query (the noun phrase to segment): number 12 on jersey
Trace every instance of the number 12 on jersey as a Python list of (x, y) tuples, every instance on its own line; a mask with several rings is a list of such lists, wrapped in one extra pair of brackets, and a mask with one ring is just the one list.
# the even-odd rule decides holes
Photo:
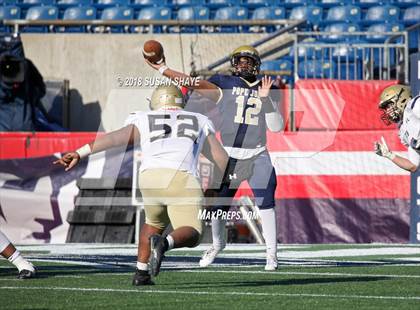
[[(262, 103), (260, 99), (255, 97), (249, 97), (245, 105), (245, 96), (241, 96), (237, 96), (236, 100), (237, 108), (237, 112), (233, 122), (238, 123), (244, 123), (248, 125), (258, 125), (258, 115), (261, 111)], [(246, 109), (245, 116), (244, 115), (244, 109)]]

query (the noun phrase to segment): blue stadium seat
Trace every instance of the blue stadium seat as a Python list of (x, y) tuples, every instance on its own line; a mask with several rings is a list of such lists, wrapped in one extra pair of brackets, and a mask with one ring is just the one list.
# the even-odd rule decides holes
[(163, 6), (167, 4), (167, 1), (165, 0), (134, 0), (129, 6), (135, 9), (139, 9), (148, 7), (153, 6)]
[(404, 12), (402, 18), (402, 22), (406, 25), (412, 25), (420, 22), (420, 6), (415, 6), (413, 7), (407, 8)]
[[(58, 18), (59, 11), (57, 7), (55, 6), (49, 6), (45, 5), (47, 6), (38, 6), (30, 7), (27, 12), (26, 15), (26, 20), (57, 20)], [(48, 32), (48, 29), (49, 30), (53, 31), (54, 27), (44, 26), (26, 26), (21, 28), (22, 32)]]
[(173, 0), (172, 2), (173, 6), (179, 7), (190, 6), (202, 6), (205, 4), (205, 0)]
[(324, 24), (342, 22), (354, 23), (358, 23), (361, 19), (361, 8), (353, 5), (346, 5), (344, 6), (336, 6), (329, 9), (326, 16), (325, 20), (323, 22)]
[(335, 23), (327, 26), (322, 30), (325, 32), (330, 32), (335, 34), (324, 35), (323, 34), (322, 39), (326, 42), (332, 43), (337, 42), (352, 41), (358, 38), (356, 35), (342, 34), (344, 32), (348, 32), (348, 33), (361, 31), (360, 30), (360, 28), (358, 24), (346, 23)]
[(380, 6), (375, 6), (368, 9), (364, 18), (363, 23), (363, 24), (367, 25), (371, 25), (376, 23), (391, 22), (398, 22), (400, 14), (400, 10), (398, 7), (391, 5), (382, 5)]
[(221, 8), (229, 6), (238, 6), (241, 4), (241, 0), (208, 0), (206, 4), (209, 8), (214, 9)]
[(64, 9), (76, 6), (88, 6), (92, 4), (93, 0), (58, 0), (56, 4), (60, 9)]
[(290, 13), (289, 18), (289, 19), (294, 20), (307, 20), (309, 26), (316, 26), (321, 22), (322, 18), (322, 8), (318, 6), (314, 6), (310, 5), (312, 6), (301, 6), (293, 8)]
[[(210, 17), (210, 12), (209, 8), (202, 6), (193, 6), (189, 7), (183, 7), (178, 10), (177, 15), (177, 19), (182, 21), (195, 20), (197, 21), (202, 20), (208, 20)], [(177, 32), (190, 33), (196, 33), (205, 30), (206, 26), (184, 26), (180, 27), (170, 27), (170, 32), (174, 32), (179, 33)]]
[[(244, 7), (237, 6), (234, 6), (230, 7), (226, 7), (218, 9), (215, 14), (214, 20), (244, 20), (248, 19), (248, 9)], [(246, 27), (240, 26), (230, 26), (226, 25), (228, 26), (216, 26), (214, 30), (214, 31), (219, 32), (241, 32), (241, 31), (246, 29)]]
[(125, 7), (130, 5), (130, 0), (97, 0), (97, 1), (94, 5), (96, 8), (101, 9), (118, 6), (125, 6)]
[(370, 8), (370, 7), (382, 5), (391, 3), (392, 0), (355, 0), (353, 4), (357, 5), (363, 9)]
[(420, 1), (418, 0), (395, 0), (391, 1), (391, 5), (392, 4), (399, 7), (401, 10), (401, 8), (405, 8), (415, 6), (420, 4)]
[(275, 0), (243, 0), (243, 1), (242, 5), (251, 9), (256, 8), (258, 8), (266, 6), (275, 6), (279, 2)]
[(280, 4), (283, 6), (288, 9), (298, 7), (300, 6), (311, 5), (317, 2), (316, 0), (311, 0), (307, 1), (303, 0), (285, 0)]
[[(105, 20), (133, 20), (133, 9), (129, 7), (120, 6), (118, 7), (113, 7), (104, 9), (101, 14), (100, 19)], [(107, 32), (118, 33), (129, 32), (129, 26), (117, 25), (112, 26), (100, 27), (95, 27), (95, 32)]]
[[(292, 75), (281, 75), (282, 80), (286, 83), (287, 83), (292, 80), (293, 76), (293, 64), (289, 60), (285, 60), (281, 59), (279, 60), (271, 60), (262, 62), (261, 66), (260, 67), (260, 71), (290, 71)], [(272, 75), (273, 79), (274, 78), (278, 77), (276, 75)]]
[[(402, 22), (405, 26), (410, 26), (415, 24), (420, 23), (420, 6), (413, 6), (415, 7), (407, 8), (405, 11), (403, 15)], [(409, 32), (409, 48), (410, 50), (414, 50), (418, 48), (418, 43), (420, 35), (420, 29), (417, 29), (417, 30)]]
[[(285, 9), (281, 7), (272, 6), (270, 7), (261, 7), (254, 10), (251, 19), (254, 20), (272, 20), (285, 19)], [(253, 32), (271, 32), (279, 28), (280, 27), (272, 26), (262, 26), (256, 25), (250, 27), (250, 31)]]
[[(396, 23), (382, 23), (380, 24), (375, 24), (369, 27), (368, 27), (367, 31), (370, 32), (399, 32), (404, 30), (404, 26), (402, 24)], [(366, 38), (369, 42), (374, 43), (382, 43), (391, 35), (379, 34), (371, 34), (373, 35), (368, 35)]]
[[(140, 11), (137, 20), (171, 20), (172, 10), (167, 7), (149, 7), (143, 9)], [(137, 32), (141, 33), (150, 32), (150, 26), (137, 26), (132, 28), (133, 32)], [(166, 25), (153, 25), (153, 32), (158, 33), (166, 32), (168, 28)]]
[(335, 62), (323, 59), (325, 60), (309, 60), (300, 62), (298, 66), (298, 76), (301, 78), (334, 78), (336, 73), (336, 66)]
[(353, 0), (321, 0), (316, 3), (316, 4), (324, 8), (329, 8), (334, 7), (340, 5), (351, 5), (353, 4)]
[(309, 59), (324, 58), (328, 55), (322, 53), (322, 48), (314, 45), (314, 43), (319, 42), (319, 40), (313, 37), (308, 37), (303, 40), (300, 44), (297, 50), (297, 53), (295, 53), (295, 47), (291, 48), (288, 56), (283, 57), (283, 59), (285, 59), (289, 60), (293, 63), (296, 55), (299, 59)]
[(19, 1), (15, 1), (15, 5), (19, 6), (22, 9), (27, 9), (34, 6), (50, 5), (54, 5), (55, 4), (55, 0), (22, 0), (21, 2)]
[(9, 26), (5, 26), (2, 21), (6, 19), (20, 19), (21, 13), (21, 11), (19, 7), (12, 5), (6, 5), (4, 6), (0, 6), (0, 32), (11, 32), (12, 28)]
[[(63, 20), (95, 20), (96, 18), (96, 8), (91, 6), (76, 6), (78, 7), (74, 7), (68, 8), (64, 11)], [(60, 27), (58, 30), (61, 32), (87, 32), (89, 31), (91, 27), (89, 26), (68, 26), (64, 27)]]
[(57, 3), (57, 5), (74, 5), (72, 6), (81, 5), (88, 5), (92, 4), (93, 1), (91, 0), (58, 0)]

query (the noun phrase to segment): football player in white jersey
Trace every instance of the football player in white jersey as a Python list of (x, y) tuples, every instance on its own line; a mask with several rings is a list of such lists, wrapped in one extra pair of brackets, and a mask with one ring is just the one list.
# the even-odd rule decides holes
[(385, 88), (381, 94), (380, 99), (379, 108), (382, 112), (381, 119), (388, 125), (395, 123), (399, 123), (399, 136), (401, 141), (408, 149), (408, 158), (403, 157), (391, 151), (383, 137), (374, 144), (376, 154), (387, 158), (401, 168), (414, 173), (417, 170), (420, 160), (420, 96), (412, 98), (410, 87), (402, 85), (394, 85)]
[(35, 276), (35, 269), (33, 265), (24, 258), (22, 256), (18, 250), (14, 246), (4, 233), (0, 231), (0, 255), (7, 259), (18, 268), (19, 273), (17, 279), (27, 279), (31, 278)]
[[(202, 228), (202, 223), (198, 216), (203, 204), (203, 193), (198, 178), (197, 163), (201, 152), (223, 171), (228, 161), (228, 157), (222, 146), (215, 137), (212, 123), (207, 117), (197, 113), (184, 111), (184, 97), (178, 86), (158, 86), (153, 92), (150, 105), (152, 111), (131, 113), (124, 127), (120, 129), (107, 134), (73, 152), (68, 153), (54, 163), (64, 165), (67, 171), (76, 165), (80, 159), (94, 153), (118, 146), (129, 144), (141, 145), (142, 160), (139, 170), (139, 186), (145, 207), (146, 222), (141, 231), (138, 252), (137, 268), (133, 281), (133, 285), (148, 285), (153, 284), (149, 271), (149, 263), (152, 275), (156, 276), (159, 272), (164, 252), (173, 248), (186, 247), (193, 247), (199, 244)], [(174, 230), (165, 238), (161, 237), (164, 229), (171, 223)]]

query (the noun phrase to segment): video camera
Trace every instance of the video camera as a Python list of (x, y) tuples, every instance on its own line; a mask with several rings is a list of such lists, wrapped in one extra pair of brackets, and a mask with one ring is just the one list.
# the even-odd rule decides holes
[(25, 57), (22, 42), (19, 35), (15, 34), (10, 35), (8, 34), (0, 34), (0, 81), (6, 83), (20, 83), (24, 81), (25, 77)]

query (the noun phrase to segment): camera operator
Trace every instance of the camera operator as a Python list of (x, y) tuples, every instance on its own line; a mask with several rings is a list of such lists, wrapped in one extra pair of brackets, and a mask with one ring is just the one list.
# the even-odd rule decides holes
[(37, 130), (36, 121), (37, 113), (44, 112), (39, 100), (45, 95), (46, 89), (43, 79), (41, 75), (35, 66), (30, 60), (25, 58), (22, 43), (19, 36), (15, 35), (0, 35), (0, 131), (32, 131)]

